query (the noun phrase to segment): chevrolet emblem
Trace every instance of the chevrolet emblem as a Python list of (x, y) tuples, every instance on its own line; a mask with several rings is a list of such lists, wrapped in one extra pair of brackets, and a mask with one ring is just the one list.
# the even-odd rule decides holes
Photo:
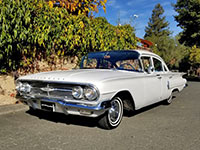
[(47, 93), (49, 97), (49, 92), (55, 91), (55, 89), (54, 88), (50, 88), (48, 83), (47, 86), (48, 87), (40, 88), (42, 91), (48, 92)]

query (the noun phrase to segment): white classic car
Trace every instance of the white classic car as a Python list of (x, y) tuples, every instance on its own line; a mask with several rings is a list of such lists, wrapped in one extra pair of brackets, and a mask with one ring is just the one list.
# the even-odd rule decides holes
[(90, 53), (82, 58), (79, 69), (68, 71), (56, 71), (39, 73), (20, 77), (17, 81), (16, 88), (21, 101), (25, 104), (29, 105), (30, 109), (34, 110), (37, 109), (45, 110), (67, 114), (87, 116), (90, 117), (98, 117), (98, 122), (100, 126), (106, 129), (111, 129), (117, 127), (120, 123), (123, 117), (124, 110), (131, 111), (137, 110), (144, 107), (160, 101), (164, 101), (169, 105), (172, 101), (172, 93), (176, 91), (181, 91), (186, 85), (186, 80), (182, 77), (183, 73), (174, 73), (168, 70), (168, 68), (162, 58), (155, 54), (147, 51), (137, 50), (121, 50), (119, 51), (107, 51)]

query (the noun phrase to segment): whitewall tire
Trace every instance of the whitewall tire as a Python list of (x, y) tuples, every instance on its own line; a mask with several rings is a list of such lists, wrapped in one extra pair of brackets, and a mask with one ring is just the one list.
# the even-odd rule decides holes
[(116, 98), (113, 98), (111, 102), (110, 101), (111, 106), (109, 110), (105, 113), (103, 117), (100, 118), (99, 122), (99, 126), (105, 129), (111, 129), (115, 128), (120, 124), (123, 117), (123, 104), (122, 100), (118, 97), (114, 97)]

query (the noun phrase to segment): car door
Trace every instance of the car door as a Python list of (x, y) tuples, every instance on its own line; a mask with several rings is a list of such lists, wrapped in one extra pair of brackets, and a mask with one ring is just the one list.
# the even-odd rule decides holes
[(161, 93), (158, 93), (158, 97), (159, 96), (157, 100), (158, 101), (162, 100), (163, 98), (163, 89), (164, 91), (163, 87), (165, 80), (164, 70), (162, 61), (157, 58), (153, 57), (152, 60), (153, 60), (154, 70), (153, 75), (154, 73), (157, 78), (159, 83), (158, 82), (160, 90), (158, 91)]
[(161, 84), (161, 95), (160, 100), (163, 100), (169, 97), (168, 82), (169, 80), (168, 69), (165, 63), (163, 62), (165, 61), (163, 61), (158, 58), (153, 57), (153, 60), (154, 68), (156, 76), (160, 78)]
[[(158, 101), (162, 98), (162, 77), (160, 73), (161, 70), (160, 65), (156, 60), (155, 63), (157, 64), (154, 64), (153, 58), (149, 56), (144, 56), (140, 58), (142, 59), (141, 60), (143, 65), (144, 73), (145, 74), (144, 77), (145, 84), (144, 85), (144, 106), (146, 106), (154, 103)], [(149, 72), (148, 68), (152, 68), (151, 74), (150, 72)]]

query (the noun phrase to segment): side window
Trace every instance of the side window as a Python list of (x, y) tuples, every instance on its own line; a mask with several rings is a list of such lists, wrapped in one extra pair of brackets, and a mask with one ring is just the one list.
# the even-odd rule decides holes
[(117, 67), (121, 69), (132, 71), (141, 71), (141, 65), (138, 59), (129, 59), (127, 60), (121, 60), (116, 62)]
[(153, 58), (154, 66), (156, 72), (160, 72), (163, 71), (162, 62), (159, 60), (155, 58)]
[(84, 59), (83, 65), (85, 69), (95, 69), (97, 66), (97, 60), (92, 58), (87, 58), (89, 59)]
[(149, 72), (148, 71), (149, 66), (151, 66), (151, 58), (149, 57), (141, 57), (142, 62), (144, 69), (145, 72)]
[(100, 60), (99, 59), (99, 63), (98, 68), (101, 69), (109, 69), (113, 68), (113, 65), (111, 64), (112, 63), (104, 59)]

